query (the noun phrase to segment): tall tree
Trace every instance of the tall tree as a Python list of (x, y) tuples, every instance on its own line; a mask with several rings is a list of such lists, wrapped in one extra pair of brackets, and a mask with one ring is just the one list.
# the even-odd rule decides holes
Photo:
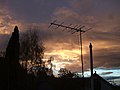
[(19, 67), (20, 69), (19, 65), (20, 67), (19, 62), (19, 31), (17, 26), (15, 26), (14, 31), (12, 34), (12, 35), (8, 43), (6, 50), (5, 58), (7, 62), (6, 65), (7, 63), (6, 67), (7, 65), (7, 70), (6, 70), (8, 73), (6, 78), (8, 78), (8, 84), (9, 90), (18, 90), (18, 86), (19, 84), (18, 83), (19, 79), (18, 81), (19, 74), (18, 74), (20, 70)]
[(42, 65), (42, 59), (44, 55), (45, 46), (44, 48), (42, 40), (39, 39), (38, 33), (36, 29), (34, 28), (29, 28), (29, 30), (28, 30), (21, 35), (20, 42), (20, 58), (22, 62), (22, 60), (26, 61), (25, 67), (27, 70), (27, 64), (29, 59), (31, 62), (33, 68), (35, 65), (41, 67)]

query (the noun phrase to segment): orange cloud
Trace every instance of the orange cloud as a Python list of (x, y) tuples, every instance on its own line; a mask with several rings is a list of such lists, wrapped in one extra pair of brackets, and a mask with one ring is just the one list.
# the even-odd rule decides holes
[[(83, 25), (94, 28), (90, 31), (86, 32), (83, 36), (83, 44), (84, 64), (84, 68), (87, 69), (89, 68), (89, 43), (91, 42), (93, 43), (94, 59), (94, 63), (95, 67), (99, 66), (110, 67), (115, 67), (120, 65), (119, 63), (120, 55), (119, 57), (120, 48), (119, 44), (120, 37), (119, 39), (120, 33), (120, 18), (118, 13), (114, 13), (110, 11), (108, 11), (112, 13), (105, 12), (105, 13), (100, 11), (96, 11), (97, 7), (94, 4), (92, 0), (73, 0), (69, 1), (69, 7), (65, 6), (61, 7), (57, 7), (51, 16), (51, 20), (55, 20), (56, 18), (60, 23), (64, 21), (66, 25), (73, 24), (72, 27), (76, 25)], [(47, 59), (51, 56), (53, 56), (55, 60), (54, 61), (53, 63), (56, 64), (57, 68), (64, 67), (65, 67), (72, 70), (80, 70), (81, 66), (81, 63), (79, 59), (80, 55), (80, 50), (78, 39), (78, 37), (75, 33), (74, 35), (70, 34), (67, 30), (64, 32), (62, 32), (63, 28), (55, 29), (55, 27), (50, 28), (51, 30), (48, 29), (49, 23), (51, 22), (43, 23), (34, 23), (33, 25), (37, 26), (39, 27), (38, 31), (39, 31), (40, 38), (44, 41), (44, 44), (46, 48), (45, 55), (45, 59)], [(11, 33), (12, 29), (16, 24), (22, 27), (23, 25), (10, 14), (7, 9), (3, 9), (1, 10), (0, 11), (0, 33), (3, 34), (7, 33), (5, 34)], [(85, 30), (88, 28), (84, 28)], [(50, 20), (45, 20), (48, 21)], [(19, 29), (22, 30), (24, 29)]]
[(5, 8), (1, 8), (0, 13), (0, 34), (10, 34), (12, 31), (15, 25), (16, 27), (16, 25), (20, 27), (19, 28), (23, 29), (22, 28), (22, 23), (21, 22), (17, 20), (12, 17), (10, 12)]

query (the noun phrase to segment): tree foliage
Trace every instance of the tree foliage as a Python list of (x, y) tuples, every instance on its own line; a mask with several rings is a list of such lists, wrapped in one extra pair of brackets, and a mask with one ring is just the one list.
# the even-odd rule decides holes
[(0, 51), (0, 57), (5, 57), (5, 51)]
[[(30, 59), (32, 65), (40, 66), (42, 66), (42, 59), (44, 55), (45, 46), (44, 48), (42, 40), (39, 39), (38, 32), (33, 28), (34, 29), (30, 29), (25, 32), (21, 35), (20, 42), (20, 60), (25, 61), (26, 61), (25, 69), (26, 67), (27, 69), (27, 64)], [(33, 67), (35, 66), (31, 66)]]
[(70, 71), (65, 68), (61, 68), (59, 71), (59, 77), (62, 78), (73, 78), (74, 74)]

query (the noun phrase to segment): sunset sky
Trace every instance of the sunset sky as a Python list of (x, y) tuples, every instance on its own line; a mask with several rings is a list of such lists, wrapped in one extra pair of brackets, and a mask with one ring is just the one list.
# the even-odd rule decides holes
[[(42, 40), (43, 40), (45, 48), (46, 48), (45, 53), (44, 59), (48, 59), (51, 55), (54, 59), (53, 63), (56, 67), (54, 68), (57, 69), (64, 67), (72, 71), (74, 71), (81, 72), (81, 68), (80, 53), (79, 38), (77, 33), (73, 34), (72, 34), (66, 30), (67, 31), (61, 31), (65, 28), (61, 28), (55, 29), (56, 27), (52, 26), (51, 28), (47, 28), (52, 21), (57, 20), (57, 24), (58, 23), (64, 22), (64, 25), (67, 25), (72, 24), (73, 28), (76, 25), (83, 25), (87, 26), (82, 30), (86, 30), (86, 29), (91, 27), (92, 29), (84, 34), (82, 35), (83, 39), (83, 46), (84, 66), (84, 70), (89, 70), (89, 45), (90, 41), (93, 45), (94, 65), (94, 67), (98, 73), (103, 74), (104, 77), (107, 73), (108, 77), (110, 75), (115, 77), (120, 78), (120, 0), (0, 0), (0, 51), (5, 50), (7, 43), (15, 25), (18, 25), (20, 32), (24, 32), (26, 27), (32, 24), (38, 27), (39, 27), (39, 35)], [(102, 70), (104, 71), (99, 71)]]

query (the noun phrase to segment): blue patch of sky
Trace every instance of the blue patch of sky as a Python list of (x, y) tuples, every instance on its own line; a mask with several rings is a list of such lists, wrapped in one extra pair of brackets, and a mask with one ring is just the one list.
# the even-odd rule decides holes
[[(94, 68), (93, 71), (95, 74), (95, 70), (97, 74), (103, 77), (120, 77), (120, 68), (115, 69), (117, 68), (113, 69), (115, 68), (112, 69), (111, 67), (111, 69), (99, 68)], [(85, 77), (90, 77), (90, 71), (85, 71), (84, 73)], [(110, 72), (110, 73), (109, 74), (109, 72)]]
[[(117, 84), (115, 85), (120, 85), (120, 68), (112, 68), (108, 69), (104, 68), (94, 68), (93, 72), (97, 71), (96, 72), (96, 73), (109, 82), (111, 82), (111, 81), (115, 83)], [(90, 77), (90, 71), (85, 71), (84, 74), (85, 77)]]

